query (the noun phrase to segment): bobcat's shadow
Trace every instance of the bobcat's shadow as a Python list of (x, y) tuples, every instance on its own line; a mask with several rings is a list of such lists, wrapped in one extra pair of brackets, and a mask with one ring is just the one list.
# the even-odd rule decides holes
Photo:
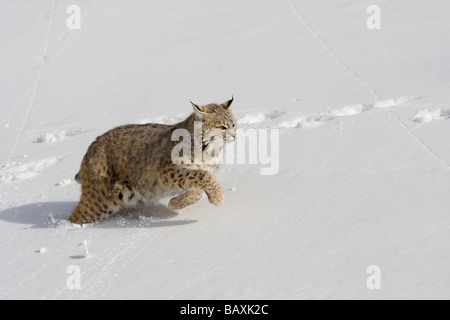
[[(53, 228), (62, 225), (71, 226), (72, 224), (67, 220), (72, 212), (75, 208), (78, 202), (45, 202), (41, 203), (29, 204), (4, 210), (0, 214), (0, 219), (9, 222), (21, 224), (31, 228)], [(88, 227), (99, 228), (113, 228), (136, 227), (144, 228), (173, 226), (189, 224), (198, 221), (189, 219), (177, 220), (168, 220), (178, 215), (177, 212), (171, 210), (161, 204), (148, 206), (138, 209), (134, 209), (124, 210), (99, 223), (91, 225)]]

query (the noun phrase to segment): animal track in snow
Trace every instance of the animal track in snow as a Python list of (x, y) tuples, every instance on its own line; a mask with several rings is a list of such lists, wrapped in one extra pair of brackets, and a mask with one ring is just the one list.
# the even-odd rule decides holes
[(0, 175), (0, 183), (8, 183), (14, 180), (23, 180), (31, 178), (37, 176), (40, 171), (58, 162), (58, 158), (53, 157), (45, 159), (31, 162), (25, 164), (12, 162), (5, 165)]
[(403, 96), (401, 97), (378, 101), (372, 104), (356, 104), (348, 105), (338, 109), (330, 110), (326, 113), (316, 115), (298, 116), (282, 122), (277, 126), (280, 128), (307, 128), (316, 127), (333, 120), (337, 117), (342, 117), (356, 115), (366, 112), (377, 110), (387, 109), (399, 106), (404, 104), (422, 98), (419, 96)]
[(354, 105), (349, 105), (339, 109), (333, 110), (329, 113), (333, 116), (339, 117), (355, 115), (372, 110), (374, 108), (370, 105), (364, 104), (352, 104)]
[(265, 112), (255, 112), (249, 113), (238, 119), (238, 123), (241, 124), (254, 124), (269, 120), (272, 120), (277, 118), (284, 114), (283, 113), (283, 112), (276, 110), (275, 111)]
[(422, 98), (422, 96), (402, 96), (400, 97), (378, 101), (374, 104), (373, 108), (376, 109), (382, 109), (396, 107)]
[(53, 143), (64, 139), (68, 137), (72, 137), (88, 132), (85, 130), (81, 129), (78, 129), (74, 130), (64, 130), (49, 132), (42, 135), (36, 139), (35, 138), (34, 143)]
[(427, 123), (436, 120), (450, 119), (450, 109), (441, 109), (437, 108), (439, 109), (424, 109), (417, 112), (417, 113), (412, 120), (413, 122), (422, 123)]
[(327, 115), (317, 115), (313, 116), (301, 117), (282, 122), (277, 126), (280, 128), (307, 128), (316, 127), (334, 119), (334, 117)]
[(66, 186), (73, 183), (74, 181), (75, 183), (75, 179), (71, 178), (68, 178), (64, 179), (57, 183), (56, 186)]
[(337, 117), (355, 115), (370, 111), (382, 109), (387, 109), (399, 106), (404, 104), (422, 98), (419, 96), (404, 96), (385, 100), (376, 101), (374, 104), (355, 104), (346, 106), (342, 108), (330, 111), (330, 114)]

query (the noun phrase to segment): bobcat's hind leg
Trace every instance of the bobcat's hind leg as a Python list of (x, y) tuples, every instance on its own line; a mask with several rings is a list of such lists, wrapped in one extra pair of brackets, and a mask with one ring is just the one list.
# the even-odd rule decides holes
[(89, 223), (97, 222), (109, 215), (114, 211), (106, 204), (99, 202), (89, 196), (82, 194), (80, 201), (78, 205), (72, 213), (69, 219), (70, 222), (81, 225)]
[(173, 210), (177, 210), (182, 209), (188, 206), (192, 205), (196, 203), (200, 200), (202, 196), (203, 190), (200, 189), (192, 191), (188, 191), (181, 195), (173, 198), (169, 201), (168, 207)]
[(90, 185), (83, 185), (82, 188), (82, 192), (81, 196), (80, 201), (75, 209), (69, 218), (70, 222), (81, 225), (89, 223), (97, 222), (108, 216), (118, 209), (119, 205), (119, 201), (106, 196), (108, 193), (104, 191), (100, 191), (92, 186)]

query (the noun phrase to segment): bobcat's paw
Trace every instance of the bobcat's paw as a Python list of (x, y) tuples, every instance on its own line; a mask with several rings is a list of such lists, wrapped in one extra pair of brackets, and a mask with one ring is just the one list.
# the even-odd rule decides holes
[(220, 185), (219, 184), (212, 192), (208, 193), (208, 196), (209, 202), (215, 206), (218, 206), (222, 204), (224, 200), (224, 194), (223, 187)]
[(173, 210), (179, 210), (194, 204), (199, 201), (202, 195), (203, 190), (197, 190), (193, 191), (189, 191), (179, 196), (172, 198), (169, 202), (168, 207)]
[(172, 210), (179, 210), (184, 208), (189, 205), (184, 204), (176, 198), (172, 198), (169, 202), (168, 204), (168, 208)]
[(170, 198), (169, 204), (166, 206), (171, 210), (178, 210), (183, 209), (183, 208), (177, 198), (172, 198), (171, 200)]

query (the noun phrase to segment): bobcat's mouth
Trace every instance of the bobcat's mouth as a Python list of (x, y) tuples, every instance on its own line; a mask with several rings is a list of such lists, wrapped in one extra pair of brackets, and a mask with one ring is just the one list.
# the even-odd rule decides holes
[(227, 132), (225, 139), (223, 140), (227, 143), (230, 143), (236, 141), (237, 137), (236, 134), (232, 135), (233, 134), (228, 134)]

